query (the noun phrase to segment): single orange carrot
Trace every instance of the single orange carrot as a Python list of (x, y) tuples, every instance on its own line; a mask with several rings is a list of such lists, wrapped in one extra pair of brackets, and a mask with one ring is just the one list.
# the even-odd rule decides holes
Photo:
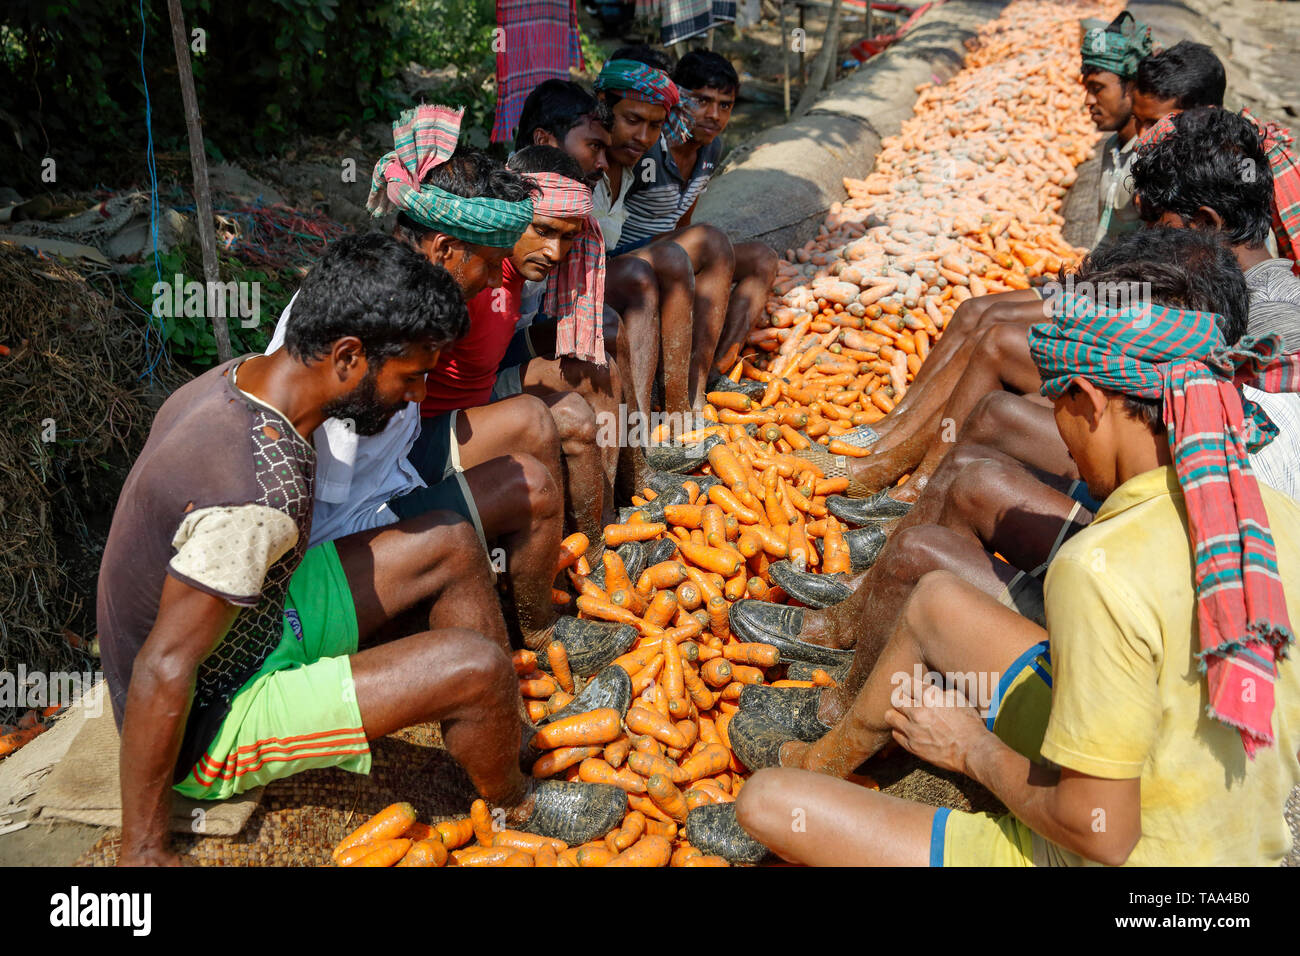
[(613, 741), (620, 735), (621, 730), (618, 711), (613, 708), (601, 708), (555, 721), (541, 728), (533, 737), (533, 745), (540, 748), (551, 749), (562, 747), (570, 747), (600, 745)]
[(441, 867), (448, 861), (449, 851), (440, 839), (434, 838), (415, 842), (397, 864), (398, 867)]
[(406, 831), (416, 819), (416, 812), (409, 802), (398, 802), (390, 805), (372, 817), (346, 837), (333, 851), (336, 858), (344, 851), (359, 844), (376, 844), (382, 841), (396, 838)]
[(394, 865), (404, 857), (411, 847), (411, 840), (403, 838), (380, 841), (370, 844), (372, 848), (371, 852), (349, 865), (355, 867), (389, 867)]

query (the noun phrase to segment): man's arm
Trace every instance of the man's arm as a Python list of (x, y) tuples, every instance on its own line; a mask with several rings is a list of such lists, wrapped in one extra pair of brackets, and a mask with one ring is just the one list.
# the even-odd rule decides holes
[(168, 848), (172, 777), (193, 698), (197, 670), (200, 664), (223, 639), (240, 608), (190, 586), (169, 575), (165, 578), (155, 624), (135, 660), (127, 696), (121, 739), (122, 837), (119, 865), (178, 865), (179, 860)]
[(1045, 838), (1088, 859), (1116, 867), (1125, 863), (1141, 835), (1140, 808), (1140, 778), (1104, 779), (1063, 768), (1058, 772), (1033, 764), (986, 729), (967, 751), (965, 772), (995, 794), (1020, 820)]
[(937, 766), (964, 773), (994, 793), (1014, 815), (1040, 835), (1062, 847), (1097, 862), (1115, 866), (1125, 862), (1140, 837), (1140, 778), (1108, 779), (1086, 775), (1065, 768), (1058, 772), (1034, 763), (1002, 742), (957, 692), (947, 692), (954, 698), (939, 706), (924, 706), (913, 690), (911, 705), (900, 706), (886, 715), (896, 740), (912, 753)]

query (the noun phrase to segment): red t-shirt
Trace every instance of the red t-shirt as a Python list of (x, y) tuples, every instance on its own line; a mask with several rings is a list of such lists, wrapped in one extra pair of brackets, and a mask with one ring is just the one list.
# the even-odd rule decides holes
[(421, 406), (422, 417), (433, 417), (453, 410), (483, 405), (488, 402), (498, 371), (519, 320), (524, 278), (507, 258), (503, 263), (503, 286), (499, 289), (486, 288), (467, 303), (471, 326), (464, 337), (442, 352), (438, 365), (426, 378), (426, 396)]

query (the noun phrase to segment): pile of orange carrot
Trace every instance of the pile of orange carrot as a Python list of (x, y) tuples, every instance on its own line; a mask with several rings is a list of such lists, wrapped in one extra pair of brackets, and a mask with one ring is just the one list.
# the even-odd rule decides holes
[[(1120, 8), (1116, 4), (1015, 0), (998, 19), (984, 26), (964, 68), (944, 85), (921, 84), (913, 117), (883, 143), (873, 171), (863, 179), (844, 179), (848, 199), (832, 206), (816, 238), (785, 254), (763, 324), (752, 332), (747, 343), (771, 355), (744, 368), (748, 378), (794, 377), (784, 391), (791, 399), (816, 395), (820, 412), (834, 422), (871, 423), (899, 401), (934, 341), (961, 302), (974, 296), (1029, 287), (1032, 279), (1069, 266), (1082, 255), (1061, 236), (1063, 196), (1100, 137), (1083, 108), (1079, 73), (1079, 19), (1091, 16), (1108, 17)], [(817, 388), (803, 388), (809, 371), (826, 373), (814, 385), (826, 385), (857, 418), (824, 407)]]

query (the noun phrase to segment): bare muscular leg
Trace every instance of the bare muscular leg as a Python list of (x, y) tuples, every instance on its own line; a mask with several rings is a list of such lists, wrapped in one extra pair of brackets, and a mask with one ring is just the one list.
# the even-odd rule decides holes
[[(890, 741), (891, 730), (884, 718), (899, 682), (898, 675), (911, 676), (919, 664), (923, 671), (988, 674), (982, 683), (990, 687), (1025, 650), (1046, 639), (1047, 631), (950, 572), (934, 571), (920, 578), (898, 615), (884, 645), (856, 695), (847, 701), (842, 688), (829, 689), (823, 696), (822, 714), (838, 709), (841, 715), (829, 733), (807, 748), (789, 745), (782, 752), (783, 765), (796, 758), (802, 768), (843, 778)], [(827, 707), (829, 697), (839, 697), (832, 707)]]
[(733, 245), (735, 264), (733, 275), (734, 286), (728, 306), (725, 324), (714, 354), (714, 369), (725, 375), (737, 363), (746, 335), (757, 326), (776, 276), (780, 260), (778, 254), (761, 242), (749, 242)]

